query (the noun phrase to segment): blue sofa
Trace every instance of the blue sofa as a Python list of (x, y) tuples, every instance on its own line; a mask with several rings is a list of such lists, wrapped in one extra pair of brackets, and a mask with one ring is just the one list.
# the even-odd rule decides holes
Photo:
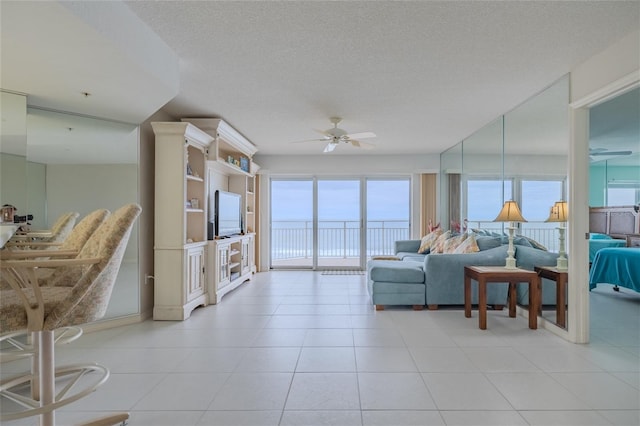
[[(507, 255), (507, 245), (502, 244), (502, 240), (498, 238), (478, 236), (477, 241), (480, 252), (465, 254), (417, 254), (420, 240), (403, 240), (395, 242), (395, 251), (399, 261), (385, 260), (372, 260), (368, 262), (367, 271), (369, 293), (377, 310), (384, 309), (384, 305), (409, 305), (418, 310), (425, 305), (434, 310), (441, 305), (464, 305), (464, 266), (504, 266)], [(545, 265), (550, 266), (556, 264), (557, 254), (522, 245), (514, 245), (517, 266), (531, 270), (534, 266)], [(507, 304), (508, 283), (487, 286), (487, 304), (500, 308)], [(555, 283), (543, 281), (543, 304), (555, 304)], [(522, 283), (518, 288), (518, 300), (526, 303), (528, 295), (528, 285)], [(477, 291), (474, 290), (472, 303), (477, 304)], [(474, 281), (472, 285), (478, 286)]]

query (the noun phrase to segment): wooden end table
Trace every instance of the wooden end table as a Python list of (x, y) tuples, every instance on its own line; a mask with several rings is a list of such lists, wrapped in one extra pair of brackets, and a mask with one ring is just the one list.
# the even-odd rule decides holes
[[(534, 269), (540, 278), (545, 278), (556, 282), (556, 324), (561, 327), (566, 328), (566, 299), (565, 301), (566, 288), (568, 280), (568, 272), (565, 270), (559, 270), (555, 267), (547, 266), (535, 266)], [(539, 294), (540, 306), (540, 311), (542, 307), (542, 287), (541, 285)]]
[(487, 322), (486, 316), (487, 306), (486, 288), (488, 283), (509, 283), (509, 293), (508, 297), (509, 313), (509, 317), (516, 317), (516, 284), (522, 282), (527, 282), (529, 285), (529, 329), (537, 329), (537, 316), (539, 300), (539, 288), (540, 278), (537, 272), (518, 268), (512, 269), (496, 266), (464, 266), (465, 317), (471, 318), (471, 279), (478, 281), (478, 296), (479, 328), (485, 331)]

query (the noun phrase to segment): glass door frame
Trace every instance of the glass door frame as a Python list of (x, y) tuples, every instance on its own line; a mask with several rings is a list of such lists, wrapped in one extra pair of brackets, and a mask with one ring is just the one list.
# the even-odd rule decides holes
[(408, 233), (410, 237), (413, 223), (412, 215), (413, 181), (411, 176), (404, 175), (382, 176), (317, 176), (272, 176), (269, 180), (269, 193), (272, 194), (272, 181), (310, 181), (312, 185), (313, 216), (312, 221), (312, 245), (311, 264), (294, 266), (278, 265), (274, 267), (272, 253), (273, 235), (271, 195), (269, 197), (269, 248), (269, 269), (304, 269), (319, 270), (336, 269), (336, 266), (318, 266), (318, 259), (318, 187), (318, 182), (322, 180), (329, 180), (334, 181), (338, 180), (359, 181), (360, 218), (359, 231), (359, 260), (357, 266), (341, 266), (340, 269), (351, 270), (364, 270), (369, 256), (369, 250), (367, 238), (368, 232), (367, 194), (369, 181), (407, 181), (409, 185), (408, 204), (409, 217), (407, 219), (409, 226)]

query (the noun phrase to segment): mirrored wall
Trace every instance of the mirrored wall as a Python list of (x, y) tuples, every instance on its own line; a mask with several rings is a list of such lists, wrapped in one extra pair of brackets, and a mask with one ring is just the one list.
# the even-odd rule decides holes
[[(61, 214), (71, 211), (81, 213), (78, 221), (93, 210), (104, 208), (113, 211), (125, 204), (139, 201), (138, 168), (138, 129), (135, 125), (28, 107), (24, 95), (21, 102), (5, 102), (5, 98), (16, 101), (13, 96), (22, 96), (3, 92), (3, 133), (0, 155), (2, 168), (1, 185), (1, 202), (17, 206), (19, 215), (32, 214), (31, 229), (48, 229)], [(105, 318), (109, 319), (139, 313), (138, 223), (132, 231)], [(5, 134), (4, 120), (10, 118), (17, 124), (5, 127), (15, 129), (22, 120), (24, 127), (22, 146), (18, 147), (17, 131)], [(10, 105), (14, 108), (10, 114), (6, 108)]]
[[(513, 199), (517, 201), (527, 222), (518, 224), (516, 234), (525, 237), (529, 244), (543, 250), (558, 252), (559, 248), (557, 223), (546, 223), (551, 207), (557, 201), (566, 200), (569, 132), (568, 110), (569, 94), (569, 79), (567, 75), (514, 109), (485, 126), (441, 155), (441, 222), (446, 230), (456, 223), (466, 223), (469, 230), (506, 238), (506, 224), (494, 222), (505, 201)], [(555, 285), (543, 285), (543, 308), (542, 315), (552, 323), (556, 323)], [(519, 295), (519, 302), (526, 303), (526, 295), (522, 291)]]
[(589, 174), (590, 178), (589, 187), (589, 207), (607, 207), (640, 205), (640, 88), (636, 88), (590, 109), (590, 138), (589, 143), (590, 161)]

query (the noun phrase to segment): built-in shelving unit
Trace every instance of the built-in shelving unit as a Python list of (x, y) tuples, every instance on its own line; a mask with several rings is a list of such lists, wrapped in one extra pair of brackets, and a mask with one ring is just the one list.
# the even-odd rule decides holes
[(186, 118), (182, 120), (191, 123), (206, 132), (214, 138), (208, 152), (207, 165), (210, 174), (216, 175), (210, 179), (210, 190), (221, 189), (242, 195), (242, 216), (244, 233), (254, 233), (256, 228), (256, 214), (257, 206), (255, 194), (256, 176), (259, 166), (251, 160), (258, 149), (253, 144), (222, 119), (212, 118)]
[(205, 268), (207, 241), (207, 200), (208, 194), (207, 165), (208, 150), (213, 138), (192, 124), (176, 122), (153, 122), (152, 127), (155, 134), (155, 237), (154, 256), (155, 269), (154, 306), (153, 317), (157, 320), (183, 320), (189, 317), (191, 312), (195, 307), (207, 304)]
[(223, 120), (216, 118), (186, 118), (182, 121), (191, 123), (214, 138), (209, 148), (206, 162), (209, 200), (217, 189), (240, 194), (242, 199), (241, 212), (243, 228), (243, 235), (209, 241), (207, 261), (209, 273), (207, 278), (208, 286), (209, 303), (218, 303), (223, 295), (250, 279), (256, 270), (255, 261), (255, 235), (258, 205), (256, 197), (256, 174), (260, 167), (252, 159), (257, 149), (252, 143)]

